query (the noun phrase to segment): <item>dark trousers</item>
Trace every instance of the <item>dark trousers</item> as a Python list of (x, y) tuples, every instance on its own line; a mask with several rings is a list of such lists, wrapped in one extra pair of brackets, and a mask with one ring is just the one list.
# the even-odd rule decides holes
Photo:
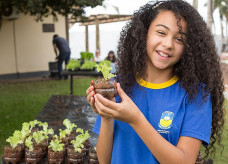
[[(59, 78), (61, 79), (63, 76), (62, 77), (61, 73), (63, 69), (63, 63), (65, 60), (65, 66), (69, 63), (70, 57), (70, 52), (66, 53), (61, 53), (59, 54), (58, 65)], [(66, 75), (63, 77), (66, 79), (69, 77)]]

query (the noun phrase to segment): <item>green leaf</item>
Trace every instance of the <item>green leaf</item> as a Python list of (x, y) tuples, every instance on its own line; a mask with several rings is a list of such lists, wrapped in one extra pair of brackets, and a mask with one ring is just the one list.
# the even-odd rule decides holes
[(30, 151), (33, 151), (34, 147), (33, 148), (32, 136), (28, 136), (30, 137), (26, 138), (25, 142), (25, 146), (28, 147)]
[(77, 70), (75, 69), (80, 68), (81, 64), (80, 66), (80, 61), (78, 60), (71, 59), (67, 65), (66, 68), (66, 69), (70, 70), (68, 69), (73, 70)]
[(13, 149), (14, 148), (20, 144), (24, 143), (23, 142), (22, 135), (21, 131), (15, 130), (12, 137), (11, 135), (7, 140), (6, 138), (6, 142), (10, 143), (10, 145)]
[(60, 141), (57, 136), (56, 136), (55, 140), (51, 140), (50, 144), (49, 144), (48, 148), (50, 148), (55, 152), (56, 152), (59, 151), (57, 152), (63, 151), (64, 145), (65, 144), (61, 143), (61, 139)]
[(112, 70), (112, 67), (107, 65), (106, 63), (102, 63), (100, 64), (96, 64), (95, 66), (97, 67), (97, 71), (100, 72), (102, 72), (103, 76), (105, 80), (108, 80), (114, 77), (116, 77), (116, 75), (109, 72)]
[(63, 122), (63, 125), (65, 125), (67, 129), (65, 131), (67, 132), (65, 133), (69, 135), (73, 130), (73, 128), (77, 127), (77, 125), (73, 123), (71, 123), (69, 119), (65, 119)]

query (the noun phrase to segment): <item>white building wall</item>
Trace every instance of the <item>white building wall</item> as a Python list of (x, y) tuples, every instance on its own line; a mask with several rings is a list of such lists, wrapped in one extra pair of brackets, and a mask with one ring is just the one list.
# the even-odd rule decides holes
[(2, 26), (0, 32), (0, 75), (9, 74), (20, 73), (35, 72), (44, 71), (48, 71), (48, 62), (55, 60), (55, 55), (52, 44), (52, 36), (56, 33), (63, 37), (66, 37), (65, 22), (65, 18), (61, 16), (58, 16), (59, 21), (54, 23), (55, 28), (55, 32), (42, 32), (42, 23), (53, 23), (53, 19), (52, 16), (45, 18), (43, 22), (36, 22), (33, 16), (23, 15), (25, 14), (20, 14), (19, 19), (13, 20), (9, 20), (3, 19)]

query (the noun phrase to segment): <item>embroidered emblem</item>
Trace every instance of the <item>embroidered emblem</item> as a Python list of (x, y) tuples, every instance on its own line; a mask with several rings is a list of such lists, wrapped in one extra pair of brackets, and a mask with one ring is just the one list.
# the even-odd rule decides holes
[(166, 111), (162, 113), (160, 121), (158, 124), (161, 129), (168, 129), (172, 126), (173, 116), (174, 118), (174, 113), (169, 111)]

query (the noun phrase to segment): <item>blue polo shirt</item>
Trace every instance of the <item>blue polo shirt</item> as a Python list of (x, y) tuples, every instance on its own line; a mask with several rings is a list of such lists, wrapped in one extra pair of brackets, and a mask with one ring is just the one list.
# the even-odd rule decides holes
[[(161, 84), (155, 84), (147, 82), (141, 79), (133, 87), (133, 96), (132, 100), (141, 111), (150, 123), (162, 137), (175, 146), (177, 145), (180, 136), (186, 136), (195, 138), (201, 140), (205, 145), (209, 145), (210, 138), (212, 115), (212, 105), (210, 96), (208, 96), (206, 101), (203, 100), (202, 92), (200, 92), (193, 101), (189, 101), (187, 92), (181, 87), (177, 77), (175, 76), (170, 80)], [(112, 155), (111, 164), (150, 164), (159, 163), (138, 135), (130, 125), (124, 122), (115, 119), (114, 124), (114, 137)], [(99, 135), (101, 121), (101, 117), (98, 115), (93, 131)], [(119, 102), (120, 98), (117, 96), (116, 100)]]

